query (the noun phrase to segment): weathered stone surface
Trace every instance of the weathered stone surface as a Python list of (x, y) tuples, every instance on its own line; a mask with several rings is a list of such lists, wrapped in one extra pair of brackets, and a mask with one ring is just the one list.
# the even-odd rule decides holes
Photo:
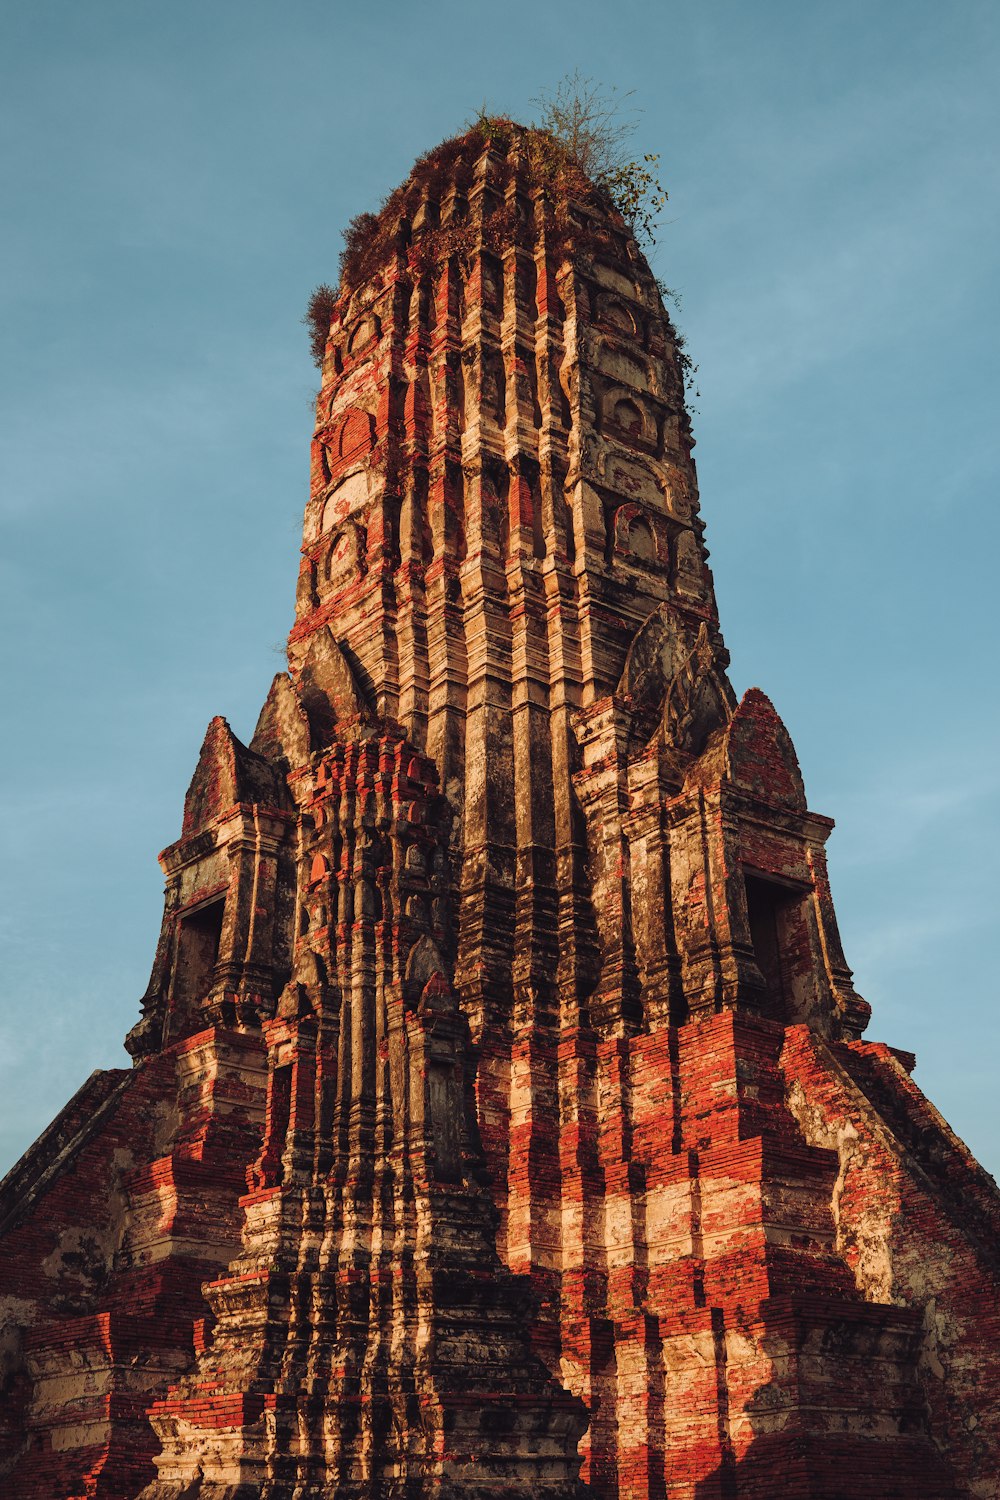
[(532, 135), (511, 128), (499, 144), (473, 132), (426, 158), (352, 251), (326, 343), (288, 673), (275, 678), (249, 749), (213, 720), (186, 800), (181, 840), (160, 856), (168, 882), (163, 927), (141, 1018), (128, 1039), (136, 1068), (92, 1078), (0, 1188), (1, 1483), (11, 1496), (226, 1500), (294, 1496), (685, 1500), (1000, 1497), (1000, 1196), (909, 1078), (912, 1059), (861, 1039), (869, 1016), (842, 954), (823, 856), (831, 822), (808, 811), (795, 751), (772, 705), (757, 689), (736, 703), (716, 614), (674, 334), (650, 272), (621, 220), (585, 185), (554, 178)]

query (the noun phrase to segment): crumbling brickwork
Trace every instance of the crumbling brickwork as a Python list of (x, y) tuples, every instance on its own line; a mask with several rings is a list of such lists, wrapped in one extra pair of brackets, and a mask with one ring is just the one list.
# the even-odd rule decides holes
[(832, 823), (808, 810), (794, 749), (772, 705), (757, 689), (735, 701), (712, 591), (676, 339), (651, 273), (619, 215), (535, 133), (475, 130), (433, 152), (352, 240), (326, 337), (288, 673), (276, 677), (249, 748), (213, 720), (186, 800), (181, 840), (160, 856), (167, 882), (163, 929), (141, 1018), (128, 1041), (135, 1069), (95, 1075), (2, 1185), (0, 1488), (12, 1496), (183, 1500), (319, 1499), (764, 1500), (1000, 1498), (1000, 1196), (911, 1080), (912, 1058), (861, 1040), (869, 1017), (841, 950), (823, 854)]

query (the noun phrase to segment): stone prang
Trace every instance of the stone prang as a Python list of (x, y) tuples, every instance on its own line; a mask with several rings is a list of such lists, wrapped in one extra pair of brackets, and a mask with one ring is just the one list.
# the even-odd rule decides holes
[(249, 747), (213, 719), (185, 803), (181, 838), (161, 855), (167, 899), (150, 985), (128, 1043), (135, 1067), (95, 1073), (0, 1187), (0, 1494), (26, 1500), (743, 1500), (996, 1500), (1000, 1495), (1000, 1195), (912, 1081), (913, 1057), (862, 1038), (869, 1016), (841, 950), (823, 852), (832, 822), (808, 810), (790, 736), (762, 692), (733, 695), (707, 560), (678, 342), (653, 277), (623, 219), (552, 138), (502, 121), (480, 126), (425, 157), (377, 215), (357, 219), (319, 334), (322, 370), (288, 671), (275, 678)]

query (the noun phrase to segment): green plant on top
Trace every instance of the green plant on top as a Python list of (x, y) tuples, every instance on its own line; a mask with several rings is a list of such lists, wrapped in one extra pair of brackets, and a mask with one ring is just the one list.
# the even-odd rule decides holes
[(630, 105), (634, 90), (622, 94), (581, 75), (578, 69), (531, 101), (539, 110), (539, 119), (524, 130), (506, 116), (491, 113), (485, 102), (467, 128), (469, 133), (506, 151), (518, 134), (523, 136), (529, 157), (540, 177), (562, 178), (582, 192), (592, 183), (621, 214), (637, 237), (652, 243), (659, 216), (669, 198), (658, 177), (659, 154), (647, 153), (640, 158), (630, 155), (627, 145), (638, 126), (639, 111)]
[(322, 366), (331, 321), (338, 296), (337, 289), (323, 282), (314, 289), (310, 296), (302, 322), (306, 324), (310, 331), (310, 349), (314, 362), (318, 368)]
[(535, 128), (557, 141), (583, 174), (601, 189), (637, 235), (652, 243), (659, 216), (669, 198), (658, 177), (659, 154), (647, 153), (640, 158), (631, 155), (627, 146), (638, 126), (640, 112), (630, 104), (634, 90), (622, 94), (613, 86), (607, 88), (576, 70), (564, 77), (553, 90), (545, 90), (531, 102), (541, 109)]
[(394, 247), (418, 271), (454, 256), (463, 257), (477, 240), (499, 254), (517, 228), (516, 205), (497, 199), (478, 225), (472, 224), (460, 202), (446, 222), (424, 225), (413, 243), (409, 228), (425, 193), (433, 199), (436, 183), (450, 179), (466, 189), (471, 181), (470, 145), (492, 144), (497, 154), (491, 183), (501, 194), (519, 160), (528, 159), (534, 180), (550, 189), (554, 208), (553, 245), (586, 242), (588, 235), (602, 233), (576, 219), (570, 205), (597, 198), (618, 212), (636, 238), (652, 243), (659, 216), (669, 197), (658, 178), (658, 154), (633, 157), (627, 146), (637, 127), (639, 114), (629, 103), (633, 95), (603, 86), (575, 71), (533, 101), (539, 112), (538, 122), (525, 126), (482, 106), (461, 135), (442, 143), (417, 161), (407, 181), (385, 198), (377, 213), (358, 214), (345, 229), (339, 288), (322, 285), (313, 292), (304, 321), (310, 326), (313, 357), (321, 365), (332, 316), (339, 301), (377, 268)]

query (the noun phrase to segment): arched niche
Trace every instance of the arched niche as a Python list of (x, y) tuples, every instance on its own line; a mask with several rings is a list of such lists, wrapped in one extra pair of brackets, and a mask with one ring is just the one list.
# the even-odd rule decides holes
[(335, 423), (331, 437), (330, 446), (340, 460), (349, 461), (370, 450), (374, 443), (374, 422), (370, 413), (360, 408), (353, 408)]
[(661, 518), (651, 514), (638, 504), (631, 502), (618, 507), (613, 514), (613, 550), (616, 555), (641, 566), (661, 568), (665, 573), (669, 568), (669, 533)]
[(632, 311), (620, 298), (609, 292), (597, 292), (594, 302), (594, 318), (598, 325), (626, 338), (634, 339), (641, 333), (638, 324)]
[(636, 391), (616, 384), (609, 387), (604, 395), (602, 403), (603, 426), (608, 435), (627, 445), (634, 444), (651, 448), (655, 447), (657, 435), (654, 419), (641, 395)]
[(365, 470), (357, 470), (344, 477), (326, 500), (323, 509), (320, 533), (322, 535), (336, 528), (349, 518), (367, 508), (369, 497), (369, 484), (368, 475)]
[(630, 436), (639, 437), (643, 435), (644, 424), (642, 411), (638, 404), (630, 398), (617, 396), (610, 407), (610, 417), (612, 422), (621, 431)]
[(629, 523), (626, 540), (627, 549), (630, 556), (641, 563), (651, 564), (655, 561), (657, 554), (656, 539), (649, 521), (641, 514), (631, 519)]
[(441, 954), (433, 940), (425, 934), (420, 937), (409, 952), (405, 973), (405, 979), (408, 990), (416, 996), (420, 995), (432, 979), (437, 978), (447, 984), (446, 967)]
[(352, 358), (356, 358), (367, 350), (377, 339), (380, 335), (380, 323), (377, 315), (368, 311), (361, 316), (348, 335), (347, 344), (348, 353)]
[(324, 590), (342, 588), (367, 571), (363, 531), (356, 525), (348, 523), (333, 534), (323, 556), (322, 571)]

